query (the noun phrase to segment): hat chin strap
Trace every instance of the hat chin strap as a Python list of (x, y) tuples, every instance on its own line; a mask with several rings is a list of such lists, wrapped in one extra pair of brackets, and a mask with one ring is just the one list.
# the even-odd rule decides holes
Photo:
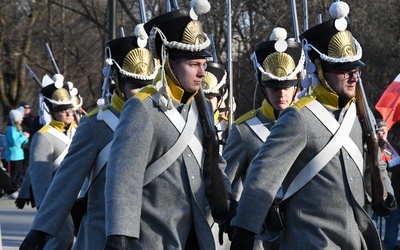
[(337, 93), (331, 88), (329, 84), (324, 77), (322, 67), (320, 61), (317, 59), (315, 62), (317, 70), (318, 78), (321, 84), (327, 89), (331, 92), (336, 94), (337, 96)]

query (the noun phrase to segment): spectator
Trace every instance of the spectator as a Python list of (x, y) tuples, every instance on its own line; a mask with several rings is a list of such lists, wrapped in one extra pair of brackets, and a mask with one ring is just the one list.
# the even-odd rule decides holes
[[(385, 231), (384, 240), (385, 250), (391, 250), (400, 249), (398, 245), (398, 239), (400, 219), (400, 209), (397, 209), (397, 211), (391, 215), (385, 218)], [(377, 122), (377, 132), (379, 139), (379, 145), (381, 149), (382, 153), (382, 160), (389, 164), (389, 161), (399, 156), (396, 151), (387, 139), (388, 133), (387, 123), (379, 119)], [(390, 175), (395, 196), (398, 201), (400, 198), (400, 171), (393, 171), (397, 169), (395, 168), (387, 167)]]
[[(6, 151), (5, 155), (6, 159), (10, 166), (11, 177), (14, 189), (18, 191), (21, 182), (23, 171), (23, 162), (24, 158), (23, 146), (28, 143), (29, 133), (23, 131), (22, 127), (23, 115), (21, 111), (15, 109), (10, 111), (9, 115), (10, 121), (10, 125), (6, 129)], [(9, 195), (9, 199), (15, 199), (19, 196), (17, 191)]]
[[(31, 130), (33, 122), (35, 118), (35, 116), (31, 114), (31, 107), (27, 101), (23, 101), (19, 103), (19, 107), (18, 109), (22, 111), (24, 114), (22, 124), (22, 128), (24, 132), (31, 133)], [(29, 164), (30, 144), (30, 139), (27, 144), (25, 144), (23, 148), (24, 154), (23, 168), (23, 172), (22, 174), (24, 177), (27, 167), (28, 169)]]

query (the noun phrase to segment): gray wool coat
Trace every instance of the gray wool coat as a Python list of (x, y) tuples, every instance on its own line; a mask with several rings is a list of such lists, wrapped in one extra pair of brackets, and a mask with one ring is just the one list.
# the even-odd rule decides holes
[[(31, 145), (30, 155), (29, 176), (31, 184), (32, 192), (36, 207), (40, 208), (38, 212), (42, 210), (43, 201), (50, 186), (53, 181), (53, 161), (63, 152), (66, 147), (65, 143), (47, 131), (54, 124), (63, 126), (62, 124), (53, 120), (50, 124), (39, 130), (34, 136)], [(72, 246), (74, 238), (73, 223), (70, 215), (67, 214), (60, 223), (59, 233), (48, 239), (46, 243), (45, 249), (68, 249), (68, 247)], [(49, 224), (53, 223), (53, 214), (46, 217), (45, 222)], [(75, 128), (66, 132), (71, 141)], [(61, 135), (63, 132), (58, 131)]]
[[(366, 200), (363, 176), (347, 152), (342, 148), (327, 165), (309, 182), (289, 199), (284, 202), (284, 210), (286, 227), (282, 233), (281, 249), (381, 249), (380, 238), (373, 223), (365, 210)], [(271, 129), (271, 133), (250, 166), (236, 216), (232, 221), (232, 225), (243, 228), (258, 234), (261, 230), (269, 208), (282, 182), (284, 191), (296, 175), (326, 144), (332, 135), (306, 107), (289, 107), (282, 112), (277, 122)], [(360, 151), (363, 152), (363, 136), (360, 122), (357, 118), (350, 133), (351, 139), (355, 142)], [(342, 120), (347, 108), (341, 109), (325, 106), (338, 121)], [(385, 168), (381, 169), (387, 190), (392, 192)], [(301, 99), (297, 104), (301, 105)]]
[[(201, 168), (188, 147), (184, 151), (171, 166), (147, 185), (143, 187), (144, 174), (147, 166), (158, 159), (162, 155), (174, 144), (179, 135), (178, 131), (151, 98), (141, 98), (140, 92), (126, 102), (121, 113), (120, 122), (116, 129), (107, 169), (106, 192), (106, 227), (107, 235), (123, 235), (134, 238), (129, 242), (129, 249), (184, 249), (192, 226), (195, 231), (200, 249), (208, 250), (216, 248), (211, 230), (212, 220), (208, 203), (206, 199), (204, 181)], [(191, 103), (182, 104), (173, 100), (173, 104), (183, 117), (186, 120)], [(201, 124), (198, 120), (195, 135), (204, 143), (204, 137)]]
[[(256, 116), (264, 126), (270, 130), (273, 125), (275, 124), (276, 120), (272, 120), (263, 115), (259, 108), (256, 110), (252, 110), (242, 116), (234, 122), (229, 134), (226, 145), (223, 152), (223, 158), (226, 160), (227, 164), (225, 171), (231, 182), (235, 199), (239, 200), (241, 193), (242, 182), (244, 182), (249, 165), (258, 152), (259, 148), (262, 146), (263, 142), (255, 132), (250, 127), (245, 121), (255, 116)], [(279, 233), (270, 232), (266, 230), (260, 235), (257, 235), (254, 245), (254, 249), (277, 249), (277, 244), (276, 240), (279, 236)], [(275, 115), (271, 114), (269, 115), (273, 116)]]
[[(89, 174), (95, 162), (96, 158), (101, 151), (113, 139), (113, 132), (105, 122), (97, 120), (96, 113), (92, 115), (82, 117), (68, 153), (65, 158), (55, 176), (49, 190), (33, 223), (32, 229), (43, 231), (52, 235), (57, 235), (63, 223), (68, 216), (71, 209), (86, 178)], [(74, 245), (74, 249), (91, 249), (95, 250), (104, 248), (106, 239), (105, 232), (105, 208), (104, 193), (106, 165), (96, 177), (89, 188), (87, 195), (87, 211), (82, 219), (77, 237)], [(111, 107), (108, 108), (118, 117), (120, 113)]]

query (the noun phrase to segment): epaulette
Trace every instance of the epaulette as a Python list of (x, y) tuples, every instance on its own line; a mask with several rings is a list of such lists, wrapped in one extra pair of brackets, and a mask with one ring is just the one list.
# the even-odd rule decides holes
[(49, 130), (51, 126), (50, 125), (46, 125), (44, 126), (41, 128), (40, 128), (38, 132), (43, 133), (44, 133), (48, 130)]
[(240, 117), (236, 120), (235, 121), (234, 123), (237, 125), (238, 125), (244, 122), (249, 119), (253, 118), (257, 114), (257, 110), (252, 110), (250, 111), (249, 111)]
[(137, 93), (134, 96), (134, 98), (137, 98), (143, 101), (144, 100), (150, 96), (156, 93), (157, 91), (154, 87), (150, 85), (151, 86), (147, 86), (143, 88)]
[(224, 116), (219, 116), (218, 119), (227, 121), (230, 119), (228, 117)]
[(98, 113), (100, 109), (101, 108), (97, 107), (95, 108), (89, 112), (86, 116), (89, 117), (96, 116)]
[(306, 96), (305, 96), (300, 99), (294, 104), (291, 106), (299, 110), (304, 107), (308, 104), (317, 99), (315, 98), (317, 97), (310, 95)]

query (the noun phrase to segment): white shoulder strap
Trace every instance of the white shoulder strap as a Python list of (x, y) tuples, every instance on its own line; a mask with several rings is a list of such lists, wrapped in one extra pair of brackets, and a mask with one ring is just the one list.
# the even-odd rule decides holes
[(192, 138), (195, 137), (194, 133), (197, 123), (199, 114), (197, 106), (195, 101), (193, 101), (190, 108), (186, 125), (174, 145), (158, 159), (156, 161), (146, 168), (143, 186), (145, 186), (162, 173), (181, 155), (185, 148), (189, 146), (188, 144), (193, 141)]
[[(290, 184), (285, 194), (282, 196), (283, 193), (282, 190), (278, 191), (277, 199), (282, 198), (281, 202), (287, 199), (299, 190), (315, 176), (333, 157), (340, 149), (342, 147), (344, 147), (344, 138), (348, 137), (351, 130), (353, 126), (356, 116), (356, 110), (355, 105), (356, 104), (352, 103), (338, 129), (336, 130), (334, 135), (325, 147), (305, 166), (293, 180)], [(318, 117), (324, 124), (324, 120), (328, 115), (333, 118), (331, 114), (324, 108), (326, 112), (318, 113)], [(317, 100), (311, 103), (316, 103), (322, 106)], [(337, 122), (334, 118), (335, 123), (337, 124)], [(310, 108), (308, 104), (306, 107)], [(332, 120), (329, 121), (333, 122)]]
[(51, 127), (46, 131), (50, 134), (60, 140), (66, 144), (66, 146), (62, 152), (53, 160), (52, 165), (52, 172), (54, 173), (59, 167), (62, 161), (65, 157), (68, 152), (72, 138), (75, 132), (75, 129), (72, 129), (71, 132), (71, 138), (59, 131), (52, 127)]
[[(100, 152), (97, 156), (92, 168), (89, 174), (88, 179), (88, 185), (86, 186), (86, 190), (82, 190), (81, 193), (86, 193), (87, 191), (90, 187), (94, 180), (106, 164), (107, 162), (111, 147), (112, 143), (112, 141), (110, 141)], [(118, 125), (119, 119), (116, 115), (111, 112), (111, 111), (107, 109), (103, 111), (103, 121), (109, 126), (112, 131), (115, 131), (116, 126)]]
[(255, 116), (245, 121), (252, 130), (259, 138), (262, 142), (265, 142), (267, 137), (269, 136), (270, 132), (268, 128)]
[[(186, 125), (186, 121), (185, 121), (180, 113), (174, 108), (172, 108), (172, 109), (164, 111), (164, 113), (170, 121), (175, 127), (179, 133), (182, 133), (183, 129)], [(191, 140), (188, 145), (194, 156), (200, 167), (201, 165), (202, 167), (203, 159), (203, 148), (202, 144), (196, 136), (193, 136)], [(152, 101), (158, 100), (159, 92), (157, 92), (157, 93), (151, 96), (150, 97), (154, 100)], [(197, 109), (197, 105), (193, 106), (194, 101), (192, 101), (192, 103), (191, 107), (193, 108), (193, 107)]]

